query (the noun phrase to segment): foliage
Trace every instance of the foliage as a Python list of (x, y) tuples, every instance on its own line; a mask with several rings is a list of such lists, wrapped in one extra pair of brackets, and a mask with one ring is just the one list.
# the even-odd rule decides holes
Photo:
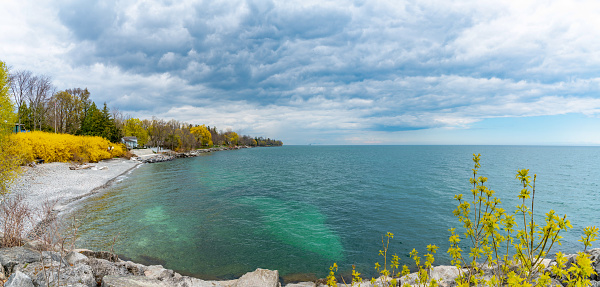
[[(450, 229), (450, 247), (447, 251), (452, 259), (451, 264), (457, 268), (459, 276), (455, 279), (457, 286), (547, 286), (551, 284), (551, 274), (544, 271), (543, 259), (549, 254), (554, 244), (560, 244), (560, 232), (572, 227), (566, 216), (558, 217), (552, 209), (546, 214), (544, 226), (539, 226), (534, 222), (535, 174), (532, 180), (527, 169), (518, 170), (516, 176), (523, 187), (518, 196), (521, 201), (513, 215), (499, 207), (502, 201), (494, 196), (494, 191), (485, 186), (487, 178), (478, 175), (480, 164), (480, 155), (473, 154), (473, 178), (470, 178), (472, 201), (465, 201), (462, 194), (454, 196), (459, 204), (453, 214), (459, 219), (465, 231), (465, 236), (471, 245), (468, 256), (464, 258), (460, 243), (461, 239), (455, 228)], [(415, 275), (407, 276), (409, 272), (406, 266), (399, 272), (398, 256), (393, 255), (388, 266), (388, 253), (389, 241), (394, 235), (387, 232), (387, 243), (382, 239), (383, 248), (378, 254), (384, 258), (384, 266), (377, 262), (374, 267), (379, 273), (382, 286), (398, 286), (400, 278), (404, 280), (404, 286), (411, 286), (408, 281), (414, 282), (418, 286), (437, 286), (438, 282), (429, 277), (437, 248), (434, 244), (427, 246), (429, 253), (425, 255), (425, 263), (414, 248), (410, 255), (418, 269)], [(596, 274), (589, 255), (584, 252), (597, 239), (598, 227), (586, 227), (581, 240), (586, 248), (574, 258), (571, 266), (567, 266), (568, 259), (560, 252), (556, 256), (557, 264), (551, 267), (551, 272), (560, 280), (568, 286), (590, 286), (589, 276)], [(333, 268), (327, 283), (335, 283)], [(522, 219), (522, 225), (520, 230), (515, 218)], [(492, 274), (485, 274), (484, 269)], [(378, 281), (373, 278), (370, 282)]]
[(225, 139), (227, 145), (234, 146), (238, 144), (239, 137), (238, 134), (232, 131), (229, 131), (225, 133)]
[(139, 146), (145, 146), (148, 141), (148, 132), (144, 129), (142, 121), (136, 118), (130, 118), (126, 120), (125, 120), (123, 132), (124, 136), (133, 136), (137, 137), (137, 141)]
[(105, 102), (102, 110), (100, 110), (96, 107), (95, 103), (92, 103), (84, 118), (80, 129), (76, 134), (82, 135), (95, 136), (99, 136), (104, 138), (112, 142), (119, 142), (121, 137), (121, 131), (117, 127), (111, 115)]
[(207, 129), (205, 125), (199, 125), (201, 126), (191, 127), (190, 132), (195, 136), (196, 140), (200, 142), (202, 146), (211, 146), (213, 145), (212, 138), (210, 131)]
[(14, 107), (9, 97), (8, 91), (9, 89), (9, 77), (8, 70), (4, 62), (0, 61), (0, 195), (7, 193), (8, 186), (18, 175), (20, 170), (19, 165), (21, 161), (21, 157), (17, 154), (11, 153), (14, 147), (14, 145), (9, 136), (11, 133), (16, 120), (16, 116), (14, 113)]
[(36, 159), (42, 159), (46, 162), (64, 162), (75, 161), (96, 162), (100, 160), (107, 159), (124, 155), (126, 150), (122, 144), (114, 144), (103, 138), (94, 136), (76, 136), (65, 134), (56, 134), (36, 131), (36, 132), (21, 133), (10, 135), (17, 144), (16, 150), (22, 154), (26, 161), (30, 162)]

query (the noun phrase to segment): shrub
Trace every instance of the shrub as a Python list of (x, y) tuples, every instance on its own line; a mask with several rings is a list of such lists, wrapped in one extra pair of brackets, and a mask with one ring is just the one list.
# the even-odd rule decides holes
[(84, 162), (94, 162), (124, 155), (126, 148), (121, 144), (114, 144), (101, 137), (91, 136), (77, 136), (66, 134), (58, 134), (36, 131), (35, 132), (21, 133), (11, 135), (11, 137), (16, 144), (15, 150), (23, 156), (26, 162), (30, 162), (38, 159), (42, 159), (46, 162), (67, 162), (71, 161)]
[[(539, 226), (534, 222), (535, 174), (532, 180), (527, 169), (517, 170), (516, 178), (523, 186), (518, 196), (521, 201), (513, 215), (500, 208), (501, 201), (494, 196), (494, 191), (485, 186), (487, 177), (478, 176), (480, 155), (473, 154), (473, 176), (470, 180), (472, 201), (464, 200), (462, 194), (454, 196), (458, 203), (457, 209), (453, 213), (460, 221), (465, 231), (465, 236), (472, 245), (468, 257), (464, 257), (459, 246), (461, 239), (455, 228), (450, 228), (451, 235), (449, 239), (451, 245), (448, 251), (452, 259), (451, 264), (457, 268), (459, 276), (455, 280), (458, 286), (550, 286), (552, 278), (541, 263), (556, 243), (560, 244), (560, 232), (572, 227), (565, 215), (559, 218), (552, 209), (546, 214), (545, 225)], [(388, 246), (393, 234), (386, 233), (387, 243), (382, 239), (383, 250), (380, 251), (380, 256), (384, 257), (384, 267), (379, 262), (374, 265), (379, 274), (382, 286), (398, 286), (401, 278), (405, 280), (403, 286), (412, 286), (406, 282), (411, 281), (418, 286), (437, 286), (438, 282), (430, 277), (434, 256), (437, 248), (434, 244), (427, 247), (429, 253), (425, 255), (425, 263), (421, 265), (421, 259), (414, 248), (410, 255), (418, 269), (416, 275), (409, 278), (406, 265), (399, 271), (398, 256), (393, 255), (388, 266)], [(585, 247), (583, 252), (579, 252), (571, 266), (567, 266), (567, 260), (563, 254), (559, 252), (556, 257), (556, 265), (551, 267), (552, 274), (568, 286), (590, 286), (589, 276), (596, 274), (589, 255), (584, 252), (596, 239), (598, 227), (586, 227), (581, 240)], [(331, 266), (327, 282), (329, 286), (336, 286), (335, 272), (338, 264)], [(523, 224), (519, 230), (516, 218)], [(484, 269), (492, 272), (485, 277)], [(353, 267), (353, 276), (357, 274)], [(375, 284), (376, 279), (370, 281)]]

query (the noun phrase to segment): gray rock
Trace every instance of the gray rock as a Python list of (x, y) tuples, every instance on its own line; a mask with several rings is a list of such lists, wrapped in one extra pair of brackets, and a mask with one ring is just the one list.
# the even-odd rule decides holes
[(6, 278), (4, 267), (1, 264), (0, 266), (0, 280), (5, 280)]
[(142, 276), (146, 275), (144, 274), (146, 270), (148, 267), (144, 265), (136, 263), (129, 261), (120, 261), (114, 264), (120, 268), (126, 269), (127, 271), (133, 275)]
[(279, 279), (278, 271), (276, 269), (275, 271), (264, 269), (259, 268), (254, 271), (247, 273), (237, 280), (232, 286), (235, 287), (276, 287), (280, 286)]
[(441, 286), (444, 286), (449, 285), (448, 282), (454, 282), (455, 279), (459, 276), (459, 272), (457, 268), (454, 266), (439, 266), (432, 268), (430, 275), (431, 279), (437, 280), (436, 281), (441, 279), (445, 284)]
[(110, 275), (133, 275), (123, 266), (117, 266), (113, 263), (107, 260), (93, 258), (89, 258), (88, 264), (92, 269), (96, 282), (101, 283), (104, 277)]
[(39, 253), (29, 249), (21, 247), (14, 247), (12, 248), (4, 248), (0, 249), (0, 264), (5, 268), (7, 272), (12, 273), (13, 271), (13, 267), (19, 264), (25, 264), (35, 262), (40, 260), (40, 255)]
[(92, 269), (89, 265), (80, 264), (73, 266), (60, 265), (56, 260), (51, 262), (47, 262), (42, 266), (42, 262), (35, 262), (27, 265), (26, 267), (22, 268), (22, 272), (28, 275), (36, 286), (57, 286), (61, 285), (78, 286), (87, 286), (92, 287), (98, 285), (93, 274)]
[[(285, 285), (285, 287), (316, 287), (316, 284), (313, 282), (299, 282), (297, 283), (290, 283)], [(361, 286), (363, 286), (362, 283)]]
[(66, 262), (70, 265), (72, 266), (78, 264), (84, 264), (88, 262), (88, 257), (78, 252), (70, 251), (65, 257)]
[(167, 287), (172, 285), (166, 283), (161, 281), (144, 276), (126, 275), (108, 275), (103, 277), (102, 283), (102, 287), (121, 287), (126, 286), (135, 287), (139, 286), (140, 287)]
[(31, 278), (25, 274), (21, 272), (17, 271), (10, 276), (8, 280), (4, 285), (4, 287), (34, 287), (34, 285)]
[(173, 276), (173, 272), (172, 270), (168, 270), (164, 268), (160, 265), (154, 265), (150, 266), (147, 266), (146, 270), (144, 271), (144, 275), (149, 278), (163, 281), (172, 277)]
[(83, 249), (78, 251), (89, 258), (94, 258), (107, 260), (112, 262), (116, 262), (118, 261), (118, 257), (117, 255), (110, 252), (104, 251), (94, 251)]

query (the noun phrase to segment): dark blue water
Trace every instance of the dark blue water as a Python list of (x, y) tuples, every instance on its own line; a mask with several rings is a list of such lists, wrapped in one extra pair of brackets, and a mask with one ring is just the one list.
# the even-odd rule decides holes
[(600, 172), (598, 168), (600, 147), (474, 146), (285, 146), (274, 148), (260, 148), (218, 152), (198, 157), (142, 166), (100, 195), (86, 199), (76, 214), (82, 218), (79, 246), (95, 249), (109, 250), (113, 237), (117, 236), (115, 251), (138, 262), (163, 265), (179, 272), (207, 279), (237, 277), (258, 267), (279, 270), (284, 279), (292, 281), (326, 276), (329, 266), (335, 261), (346, 271), (354, 264), (365, 274), (371, 273), (381, 246), (381, 236), (387, 232), (395, 233), (390, 250), (400, 256), (402, 264), (411, 264), (407, 254), (414, 248), (424, 252), (428, 243), (441, 246), (436, 258), (436, 264), (448, 263), (447, 255), (449, 228), (461, 226), (452, 213), (456, 205), (454, 194), (470, 194), (469, 178), (471, 174), (473, 153), (482, 153), (480, 174), (489, 178), (488, 185), (503, 201), (503, 208), (514, 212), (520, 187), (515, 177), (516, 170), (526, 168), (537, 174), (535, 207), (541, 221), (545, 212), (552, 209), (571, 220), (574, 228), (563, 235), (563, 246), (557, 246), (553, 251), (573, 252), (582, 248), (579, 239), (585, 226), (598, 225)]

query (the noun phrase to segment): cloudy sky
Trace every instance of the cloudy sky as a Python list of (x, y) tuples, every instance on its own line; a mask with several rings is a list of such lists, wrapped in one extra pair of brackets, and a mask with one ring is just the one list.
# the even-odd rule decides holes
[(289, 144), (520, 144), (600, 145), (600, 1), (489, 1), (485, 0), (461, 1), (378, 1), (312, 0), (138, 1), (49, 1), (3, 0), (0, 16), (0, 59), (16, 70), (24, 69), (51, 76), (58, 90), (79, 87), (89, 89), (93, 100), (117, 108), (131, 117), (176, 119), (190, 123), (230, 128), (241, 133), (280, 139)]

